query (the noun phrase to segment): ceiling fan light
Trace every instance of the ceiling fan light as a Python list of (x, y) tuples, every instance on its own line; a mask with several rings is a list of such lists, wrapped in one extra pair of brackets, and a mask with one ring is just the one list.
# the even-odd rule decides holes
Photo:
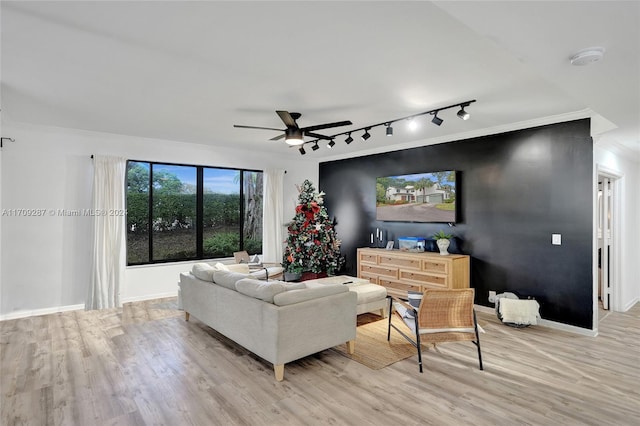
[(303, 145), (304, 141), (302, 133), (300, 129), (293, 128), (289, 128), (285, 130), (285, 142), (290, 145), (294, 146), (299, 145)]

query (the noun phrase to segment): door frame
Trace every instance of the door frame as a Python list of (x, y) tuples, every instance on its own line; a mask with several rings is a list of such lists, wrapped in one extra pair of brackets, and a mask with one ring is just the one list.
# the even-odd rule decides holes
[(598, 304), (598, 291), (599, 287), (598, 272), (598, 184), (600, 177), (605, 177), (609, 179), (611, 183), (612, 205), (612, 218), (613, 228), (611, 236), (612, 241), (611, 250), (613, 255), (609, 267), (611, 280), (610, 287), (609, 309), (613, 311), (621, 311), (622, 307), (620, 303), (621, 261), (621, 243), (622, 233), (621, 229), (622, 193), (621, 193), (623, 174), (618, 171), (597, 164), (594, 176), (593, 189), (594, 187), (593, 210), (593, 317), (594, 330), (597, 330), (599, 305)]

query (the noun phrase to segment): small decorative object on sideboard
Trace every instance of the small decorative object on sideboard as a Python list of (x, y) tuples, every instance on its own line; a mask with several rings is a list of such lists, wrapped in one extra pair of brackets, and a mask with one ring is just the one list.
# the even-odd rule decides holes
[(399, 237), (398, 240), (399, 249), (402, 251), (419, 252), (425, 252), (425, 239), (420, 237)]
[(433, 236), (440, 251), (440, 255), (448, 255), (448, 248), (450, 244), (450, 239), (452, 238), (452, 234), (448, 234), (441, 230), (436, 233)]

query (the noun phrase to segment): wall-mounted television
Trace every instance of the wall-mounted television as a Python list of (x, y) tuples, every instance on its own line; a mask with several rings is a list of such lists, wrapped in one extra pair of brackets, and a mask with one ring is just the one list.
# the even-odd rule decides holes
[(381, 177), (376, 178), (376, 219), (380, 221), (430, 222), (456, 223), (457, 217), (456, 182), (457, 174), (455, 170), (446, 170), (431, 172)]

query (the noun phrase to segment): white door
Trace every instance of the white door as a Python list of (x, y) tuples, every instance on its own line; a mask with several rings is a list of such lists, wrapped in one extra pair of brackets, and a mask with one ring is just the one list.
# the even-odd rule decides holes
[(598, 188), (598, 251), (599, 295), (603, 308), (607, 310), (610, 308), (611, 298), (611, 292), (613, 279), (612, 272), (613, 258), (615, 254), (613, 250), (613, 228), (614, 224), (613, 219), (614, 215), (612, 210), (614, 205), (611, 178), (600, 176)]

